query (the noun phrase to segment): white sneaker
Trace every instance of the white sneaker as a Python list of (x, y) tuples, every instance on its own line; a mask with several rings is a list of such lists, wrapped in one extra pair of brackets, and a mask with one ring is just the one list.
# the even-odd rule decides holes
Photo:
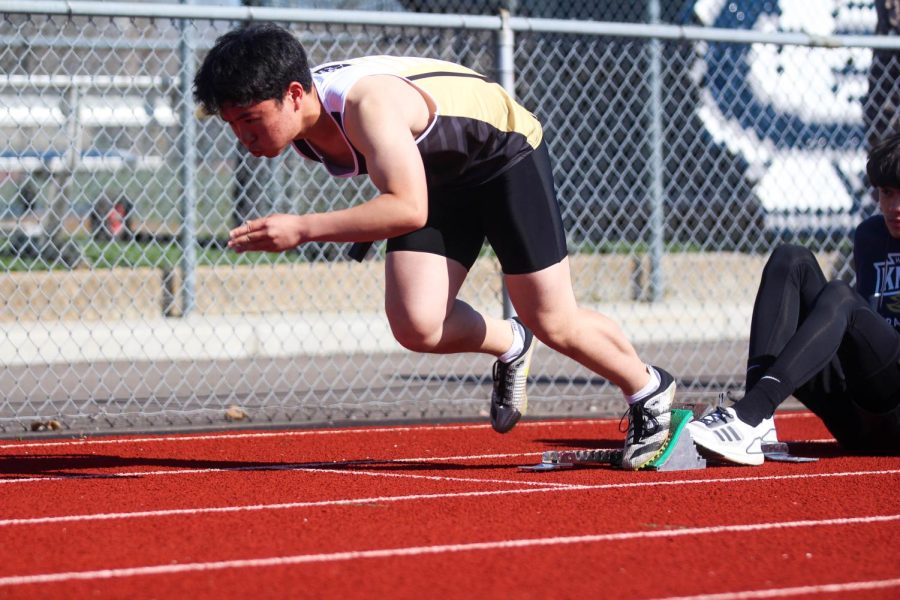
[(720, 406), (699, 420), (690, 422), (687, 426), (695, 445), (731, 462), (744, 465), (760, 465), (764, 463), (763, 444), (774, 444), (778, 441), (773, 418), (766, 419), (754, 427), (740, 420), (733, 408)]

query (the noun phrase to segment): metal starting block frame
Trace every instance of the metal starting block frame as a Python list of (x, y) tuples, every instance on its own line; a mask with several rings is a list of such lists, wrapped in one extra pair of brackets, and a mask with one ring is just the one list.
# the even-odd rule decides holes
[(765, 443), (761, 444), (761, 450), (764, 456), (765, 460), (780, 462), (792, 462), (796, 463), (817, 462), (819, 458), (798, 456), (791, 454), (787, 443), (781, 442), (775, 442), (773, 443)]

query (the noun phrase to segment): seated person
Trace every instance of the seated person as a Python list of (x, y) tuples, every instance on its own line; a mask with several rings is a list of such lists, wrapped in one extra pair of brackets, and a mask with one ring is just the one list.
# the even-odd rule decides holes
[(891, 134), (870, 150), (866, 169), (871, 184), (877, 189), (881, 214), (863, 221), (857, 228), (853, 243), (856, 290), (841, 281), (828, 282), (810, 250), (789, 244), (776, 249), (765, 266), (753, 311), (744, 396), (730, 407), (722, 406), (687, 426), (697, 446), (730, 462), (749, 465), (763, 464), (762, 441), (775, 440), (772, 416), (779, 405), (792, 394), (821, 419), (843, 448), (852, 453), (900, 455), (900, 134)]

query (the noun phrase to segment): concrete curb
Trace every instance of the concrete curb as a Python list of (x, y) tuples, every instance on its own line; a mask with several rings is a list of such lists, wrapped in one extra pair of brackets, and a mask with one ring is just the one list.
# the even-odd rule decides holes
[[(210, 316), (104, 321), (37, 321), (0, 324), (0, 363), (7, 366), (102, 361), (231, 359), (259, 357), (278, 357), (360, 353), (381, 353), (403, 351), (392, 335), (385, 316), (380, 313), (304, 313), (291, 314)], [(631, 302), (598, 305), (591, 307), (615, 320), (633, 343), (680, 342), (743, 338), (748, 335), (752, 304), (730, 305), (727, 312), (716, 304), (669, 302), (653, 304)]]

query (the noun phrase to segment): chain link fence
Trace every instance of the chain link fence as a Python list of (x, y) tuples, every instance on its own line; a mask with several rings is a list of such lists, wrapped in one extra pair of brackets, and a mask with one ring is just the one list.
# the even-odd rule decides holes
[[(567, 229), (575, 287), (579, 300), (619, 321), (646, 360), (665, 366), (679, 377), (683, 399), (712, 397), (723, 388), (740, 385), (755, 288), (768, 252), (781, 241), (804, 243), (816, 250), (828, 274), (848, 278), (848, 233), (875, 209), (864, 179), (865, 152), (872, 135), (897, 127), (898, 38), (872, 35), (879, 21), (874, 4), (831, 1), (822, 15), (788, 2), (662, 2), (650, 26), (624, 9), (641, 3), (520, 2), (509, 20), (499, 18), (492, 2), (305, 3), (313, 8), (257, 8), (111, 3), (0, 2), (0, 126), (7, 142), (0, 156), (0, 391), (0, 436), (22, 436), (34, 431), (90, 432), (407, 419), (472, 418), (487, 412), (492, 358), (478, 355), (432, 356), (407, 353), (394, 342), (382, 312), (383, 246), (359, 264), (348, 260), (340, 244), (310, 244), (281, 255), (235, 255), (225, 248), (228, 229), (256, 215), (332, 209), (364, 201), (375, 192), (365, 178), (338, 181), (291, 153), (267, 162), (243, 153), (221, 120), (196, 118), (189, 90), (193, 71), (216, 37), (250, 19), (280, 21), (305, 44), (312, 64), (365, 54), (424, 55), (459, 62), (512, 84), (516, 96), (544, 122)], [(625, 408), (615, 388), (570, 361), (541, 348), (532, 369), (531, 410), (540, 415), (608, 414)], [(499, 268), (487, 249), (463, 289), (464, 299), (489, 314), (503, 314)], [(513, 31), (512, 73), (502, 73), (500, 29)], [(608, 5), (602, 13), (583, 12), (597, 4)], [(427, 15), (429, 9), (470, 13)], [(549, 4), (565, 14), (541, 12)]]
[[(433, 14), (497, 15), (502, 9), (521, 17), (538, 18), (571, 19), (640, 23), (650, 20), (649, 10), (651, 4), (659, 5), (661, 21), (669, 23), (683, 23), (692, 18), (693, 1), (677, 0), (607, 0), (600, 2), (593, 0), (555, 0), (551, 2), (546, 0), (235, 0), (231, 2), (220, 0), (214, 4), (267, 7), (406, 12)], [(162, 2), (169, 0), (151, 0)]]

